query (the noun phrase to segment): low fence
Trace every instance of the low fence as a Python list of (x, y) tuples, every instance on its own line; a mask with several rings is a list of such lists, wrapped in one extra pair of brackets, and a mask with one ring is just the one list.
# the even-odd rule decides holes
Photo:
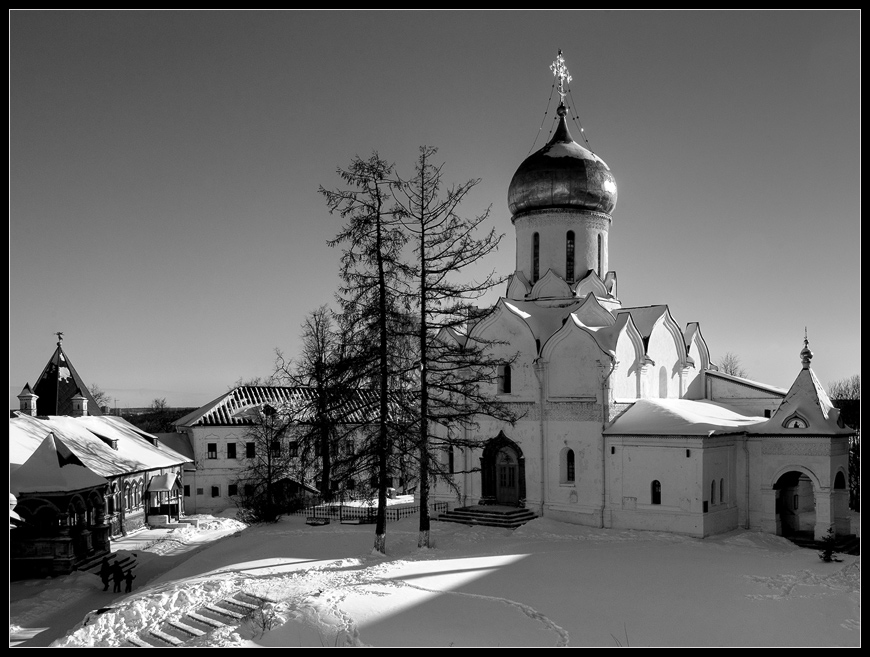
[[(320, 505), (304, 507), (292, 515), (303, 515), (310, 518), (316, 518), (357, 521), (361, 523), (375, 523), (377, 515), (377, 506), (344, 505), (340, 504)], [(408, 503), (399, 505), (391, 505), (386, 508), (386, 521), (396, 521), (419, 513), (419, 504)], [(435, 502), (430, 505), (430, 514), (445, 513), (448, 509), (447, 502)]]

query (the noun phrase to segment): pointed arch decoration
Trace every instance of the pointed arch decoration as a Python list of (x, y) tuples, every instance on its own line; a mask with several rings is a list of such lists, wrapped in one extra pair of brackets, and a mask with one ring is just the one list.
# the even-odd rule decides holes
[(610, 296), (604, 283), (595, 270), (589, 270), (586, 276), (575, 284), (573, 288), (574, 295), (578, 297), (584, 297), (591, 292), (597, 297), (606, 298)]
[(552, 269), (548, 269), (545, 275), (538, 280), (534, 285), (529, 298), (533, 300), (542, 299), (569, 299), (574, 296), (569, 285), (557, 274)]

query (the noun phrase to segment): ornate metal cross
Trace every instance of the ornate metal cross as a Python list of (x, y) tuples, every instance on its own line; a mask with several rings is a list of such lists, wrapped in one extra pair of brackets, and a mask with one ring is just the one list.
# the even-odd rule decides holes
[(572, 78), (565, 64), (561, 49), (559, 49), (556, 60), (551, 64), (550, 68), (555, 76), (559, 78), (558, 88), (558, 92), (560, 96), (560, 101), (563, 102), (567, 92), (565, 88), (567, 84), (571, 82)]
[(56, 334), (58, 337), (58, 344), (59, 346), (63, 339), (63, 332), (56, 332)]

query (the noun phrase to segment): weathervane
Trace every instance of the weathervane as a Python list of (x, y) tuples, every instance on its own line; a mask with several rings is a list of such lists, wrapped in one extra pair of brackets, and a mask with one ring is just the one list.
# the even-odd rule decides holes
[(56, 334), (58, 337), (58, 341), (57, 345), (60, 346), (63, 339), (63, 332), (56, 332)]
[(550, 68), (553, 72), (554, 76), (559, 78), (558, 88), (558, 92), (560, 96), (560, 102), (564, 105), (564, 99), (567, 94), (565, 87), (572, 79), (565, 64), (561, 49), (559, 49), (556, 60), (551, 64)]

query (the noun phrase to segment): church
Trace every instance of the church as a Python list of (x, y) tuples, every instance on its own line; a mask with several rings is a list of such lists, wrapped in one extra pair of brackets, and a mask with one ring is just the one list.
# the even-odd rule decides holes
[(564, 101), (569, 77), (561, 52), (551, 68), (558, 79), (558, 125), (547, 144), (520, 163), (508, 187), (508, 204), (515, 232), (516, 266), (502, 299), (462, 337), (444, 331), (443, 340), (488, 342), (502, 361), (492, 393), (515, 409), (520, 418), (513, 426), (482, 418), (473, 438), (483, 447), (444, 454), (454, 471), (457, 491), (439, 483), (431, 499), (448, 502), (452, 508), (479, 505), (521, 506), (541, 516), (594, 527), (665, 531), (700, 537), (742, 528), (786, 536), (802, 534), (821, 540), (831, 527), (838, 536), (850, 533), (847, 484), (849, 440), (856, 432), (846, 427), (813, 372), (808, 341), (795, 348), (796, 379), (788, 390), (725, 374), (713, 362), (698, 323), (679, 324), (666, 305), (626, 307), (619, 301), (616, 272), (609, 269), (610, 230), (617, 201), (617, 183), (606, 162), (571, 138)]

